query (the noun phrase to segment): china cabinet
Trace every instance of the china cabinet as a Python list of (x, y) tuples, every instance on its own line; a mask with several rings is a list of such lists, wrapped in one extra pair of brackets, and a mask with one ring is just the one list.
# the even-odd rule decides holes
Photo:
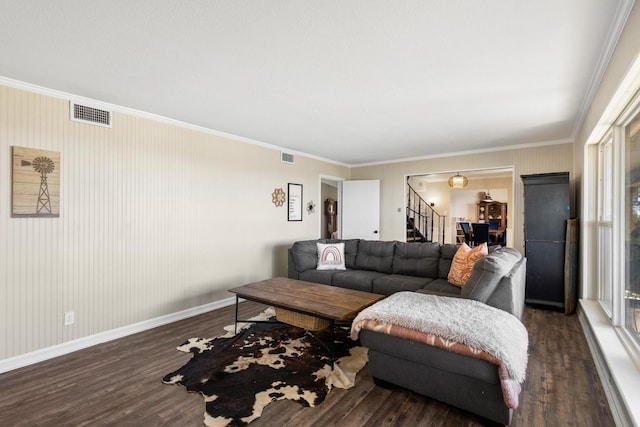
[(485, 202), (487, 201), (477, 202), (477, 218), (479, 223), (488, 223), (497, 222), (499, 230), (505, 230), (507, 225), (507, 203), (503, 203), (495, 201)]

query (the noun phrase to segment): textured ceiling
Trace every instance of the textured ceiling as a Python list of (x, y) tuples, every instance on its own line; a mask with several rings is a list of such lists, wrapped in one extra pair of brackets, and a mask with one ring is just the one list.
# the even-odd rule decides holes
[(562, 142), (573, 138), (633, 0), (450, 0), (381, 1), (377, 0), (292, 1), (133, 0), (0, 0), (0, 76), (91, 99), (142, 111), (347, 164), (358, 164), (527, 144)]

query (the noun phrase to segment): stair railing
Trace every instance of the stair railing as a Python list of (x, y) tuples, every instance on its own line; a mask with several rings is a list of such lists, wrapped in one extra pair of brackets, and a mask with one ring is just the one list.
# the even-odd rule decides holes
[(444, 244), (445, 234), (445, 230), (446, 216), (440, 214), (421, 197), (409, 183), (408, 185), (408, 198), (406, 216), (407, 214), (407, 224), (412, 223), (414, 235), (422, 237), (422, 240), (430, 242), (437, 241)]

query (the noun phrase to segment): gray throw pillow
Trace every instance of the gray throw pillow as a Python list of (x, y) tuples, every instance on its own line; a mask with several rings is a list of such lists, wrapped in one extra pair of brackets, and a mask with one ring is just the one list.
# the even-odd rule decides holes
[(317, 245), (318, 240), (309, 240), (307, 241), (299, 241), (294, 243), (291, 248), (292, 255), (295, 262), (296, 271), (301, 272), (313, 269), (316, 269), (318, 260), (317, 249)]

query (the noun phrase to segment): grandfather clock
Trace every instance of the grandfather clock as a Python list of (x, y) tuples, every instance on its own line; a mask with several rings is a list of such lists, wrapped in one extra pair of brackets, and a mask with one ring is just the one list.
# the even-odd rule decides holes
[(325, 215), (327, 218), (327, 238), (332, 238), (333, 233), (337, 231), (336, 217), (337, 213), (337, 202), (329, 197), (325, 202)]

